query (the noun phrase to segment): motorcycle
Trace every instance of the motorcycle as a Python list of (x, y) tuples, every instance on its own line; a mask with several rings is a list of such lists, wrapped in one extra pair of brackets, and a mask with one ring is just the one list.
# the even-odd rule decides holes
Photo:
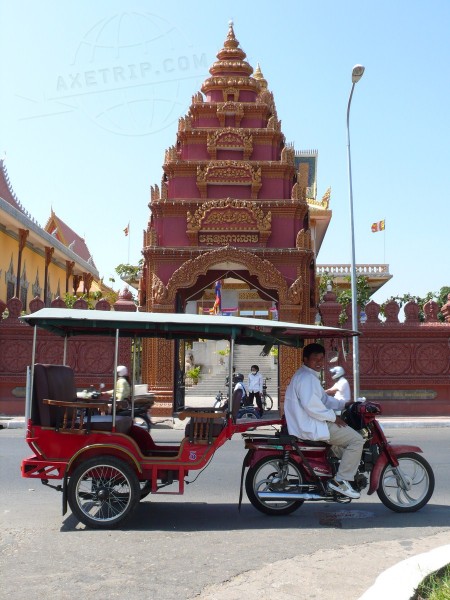
[[(248, 451), (243, 464), (239, 505), (241, 505), (244, 472), (246, 468), (245, 487), (247, 495), (252, 505), (261, 512), (271, 515), (287, 515), (298, 509), (305, 501), (316, 501), (335, 502), (345, 504), (351, 502), (350, 498), (328, 488), (326, 483), (336, 475), (340, 460), (333, 454), (331, 444), (298, 439), (288, 434), (285, 424), (276, 435), (270, 436), (244, 432), (245, 446)], [(425, 506), (433, 494), (435, 481), (431, 465), (419, 454), (423, 452), (418, 446), (396, 445), (389, 443), (376, 416), (381, 414), (380, 404), (365, 401), (352, 404), (341, 415), (347, 425), (358, 431), (365, 440), (361, 460), (352, 485), (358, 492), (368, 487), (368, 496), (376, 492), (382, 503), (391, 510), (400, 513), (414, 512)]]
[[(247, 397), (245, 395), (241, 401), (240, 406), (236, 418), (239, 419), (258, 419), (262, 418), (262, 416), (257, 408), (252, 405), (246, 405), (245, 402)], [(220, 391), (219, 391), (215, 398), (214, 408), (218, 410), (228, 410), (228, 395), (224, 394)]]
[[(134, 405), (134, 424), (148, 431), (151, 429), (151, 420), (149, 416), (149, 412), (155, 401), (144, 396), (139, 396), (135, 396)], [(90, 386), (89, 390), (85, 390), (77, 393), (77, 399), (93, 401), (103, 397), (105, 384), (101, 382), (99, 391), (95, 389), (94, 386)], [(132, 416), (132, 408), (130, 400), (127, 400), (122, 403), (118, 403), (116, 414), (119, 416)]]

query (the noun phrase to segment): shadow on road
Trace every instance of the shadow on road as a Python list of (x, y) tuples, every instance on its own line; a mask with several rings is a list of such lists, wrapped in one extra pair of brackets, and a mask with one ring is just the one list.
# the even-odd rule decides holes
[[(301, 530), (323, 528), (357, 529), (378, 528), (429, 528), (447, 526), (450, 521), (450, 507), (446, 505), (428, 505), (418, 512), (402, 514), (394, 513), (379, 503), (369, 503), (320, 506), (310, 504), (287, 516), (268, 516), (258, 512), (251, 505), (245, 504), (239, 513), (236, 504), (210, 504), (199, 502), (167, 502), (155, 503), (146, 501), (140, 503), (130, 517), (119, 529), (126, 531), (160, 531), (169, 532), (180, 531), (184, 532), (245, 531), (272, 529), (297, 529)], [(83, 531), (83, 527), (73, 515), (69, 514), (65, 519), (61, 528), (61, 532)]]

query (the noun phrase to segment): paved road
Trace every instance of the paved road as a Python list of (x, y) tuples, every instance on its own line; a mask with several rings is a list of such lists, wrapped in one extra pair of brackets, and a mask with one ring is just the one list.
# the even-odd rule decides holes
[[(29, 452), (23, 441), (23, 430), (4, 430), (0, 432), (1, 487), (0, 508), (2, 596), (17, 600), (35, 598), (71, 599), (75, 596), (100, 599), (115, 598), (174, 600), (197, 598), (204, 600), (271, 598), (306, 600), (317, 598), (356, 600), (382, 570), (411, 555), (450, 541), (450, 475), (448, 467), (450, 440), (447, 428), (388, 430), (398, 442), (411, 442), (422, 446), (435, 471), (437, 482), (436, 491), (429, 505), (419, 512), (411, 515), (398, 515), (385, 508), (377, 498), (364, 495), (361, 500), (345, 506), (308, 503), (291, 516), (272, 518), (262, 515), (246, 502), (239, 514), (236, 508), (243, 447), (238, 436), (217, 452), (212, 463), (186, 491), (185, 496), (161, 496), (142, 502), (125, 527), (117, 531), (87, 531), (69, 514), (62, 518), (60, 512), (60, 494), (44, 488), (39, 481), (21, 479), (18, 472), (19, 460)], [(158, 436), (174, 438), (180, 433), (160, 430)], [(342, 588), (342, 573), (346, 576), (344, 592)]]

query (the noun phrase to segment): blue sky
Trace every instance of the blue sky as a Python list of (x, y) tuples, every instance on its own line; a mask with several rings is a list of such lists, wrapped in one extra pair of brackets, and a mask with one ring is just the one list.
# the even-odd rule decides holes
[[(193, 94), (197, 92), (226, 36), (229, 19), (234, 21), (235, 34), (253, 67), (258, 61), (274, 96), (285, 137), (297, 150), (318, 149), (318, 196), (322, 196), (330, 185), (333, 217), (317, 263), (350, 263), (350, 240), (346, 132), (346, 112), (353, 64), (362, 63), (367, 71), (356, 87), (351, 107), (351, 141), (357, 263), (388, 263), (394, 278), (373, 297), (379, 302), (405, 291), (419, 296), (450, 284), (449, 276), (450, 94), (450, 4), (447, 0), (309, 1), (189, 2), (168, 0), (164, 3), (145, 1), (4, 1), (0, 2), (1, 93), (0, 98), (0, 146), (14, 190), (24, 206), (43, 227), (52, 209), (85, 239), (106, 282), (120, 262), (138, 262), (149, 211), (150, 186), (160, 182), (165, 149), (175, 143), (178, 118), (187, 112)], [(371, 223), (386, 219), (386, 233), (371, 233)], [(130, 237), (122, 234), (130, 221)]]

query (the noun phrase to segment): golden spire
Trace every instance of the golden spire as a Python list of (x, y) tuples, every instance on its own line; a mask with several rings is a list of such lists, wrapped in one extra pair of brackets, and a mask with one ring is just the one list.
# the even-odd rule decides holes
[(259, 63), (257, 63), (257, 65), (253, 75), (254, 78), (260, 83), (261, 89), (266, 90), (268, 86), (267, 81), (264, 77), (262, 71), (261, 71)]
[(244, 51), (239, 47), (239, 43), (235, 36), (232, 20), (230, 21), (227, 36), (222, 49), (217, 54), (218, 60), (214, 63), (210, 69), (210, 73), (213, 75), (231, 74), (248, 76), (252, 74), (253, 68), (245, 61), (246, 55)]

